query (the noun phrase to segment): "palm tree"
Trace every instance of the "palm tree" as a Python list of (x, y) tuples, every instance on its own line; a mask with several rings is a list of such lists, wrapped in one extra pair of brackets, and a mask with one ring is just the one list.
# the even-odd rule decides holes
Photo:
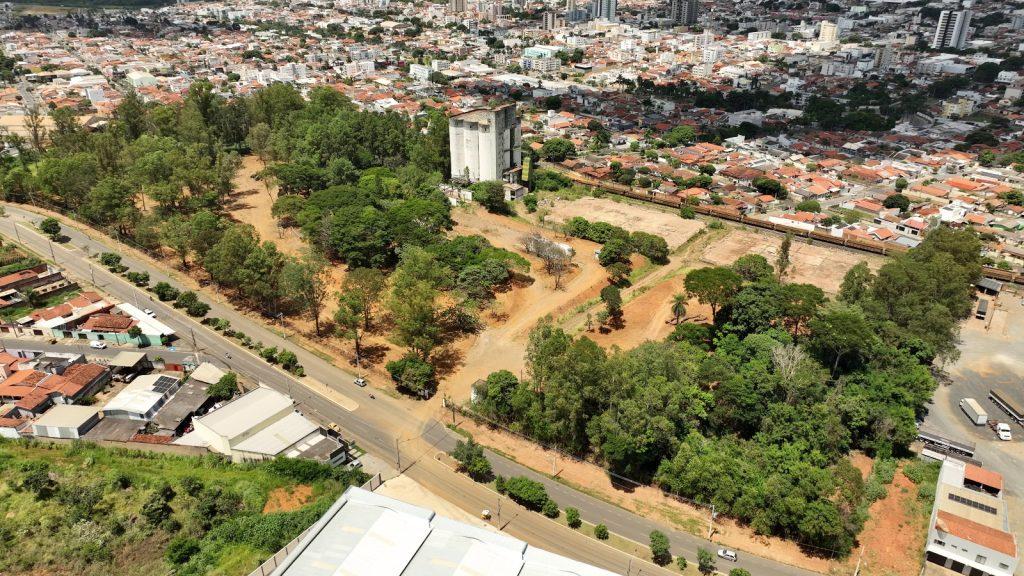
[(673, 296), (672, 306), (671, 310), (674, 316), (674, 323), (678, 325), (681, 318), (685, 316), (687, 299), (685, 294), (677, 294)]

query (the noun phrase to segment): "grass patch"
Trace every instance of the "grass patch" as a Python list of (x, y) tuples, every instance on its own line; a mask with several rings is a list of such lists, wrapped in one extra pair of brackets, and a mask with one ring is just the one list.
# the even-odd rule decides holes
[(36, 309), (52, 307), (63, 303), (80, 294), (80, 290), (75, 289), (73, 290), (64, 290), (48, 294), (44, 298), (40, 306), (33, 306), (27, 303), (22, 303), (0, 310), (0, 318), (4, 321), (11, 321), (16, 320), (27, 315)]
[[(81, 441), (69, 444), (0, 440), (0, 518), (4, 518), (4, 538), (0, 555), (0, 573), (73, 573), (85, 576), (164, 574), (243, 576), (314, 522), (348, 486), (362, 484), (366, 475), (297, 459), (234, 465), (217, 456), (192, 457), (101, 447)], [(261, 513), (270, 493), (278, 489), (293, 490), (299, 485), (311, 485), (315, 499), (307, 505), (291, 512)], [(185, 540), (192, 544), (174, 565), (164, 556), (172, 543)]]

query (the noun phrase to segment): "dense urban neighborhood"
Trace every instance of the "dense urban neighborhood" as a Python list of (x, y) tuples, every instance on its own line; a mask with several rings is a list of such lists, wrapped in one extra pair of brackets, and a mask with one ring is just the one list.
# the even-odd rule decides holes
[(1024, 533), (1024, 338), (1024, 4), (1015, 1), (583, 0), (311, 0), (307, 1), (19, 0), (0, 5), (0, 575), (443, 575), (1014, 576), (1019, 570), (1018, 534)]

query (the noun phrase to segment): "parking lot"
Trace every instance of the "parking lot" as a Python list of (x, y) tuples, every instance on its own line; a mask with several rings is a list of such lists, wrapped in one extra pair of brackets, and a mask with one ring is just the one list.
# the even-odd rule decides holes
[(990, 318), (984, 321), (971, 317), (962, 327), (961, 357), (945, 367), (950, 379), (937, 389), (923, 427), (953, 439), (976, 443), (976, 458), (982, 462), (984, 467), (1000, 473), (1004, 478), (1011, 530), (1017, 533), (1024, 533), (1024, 479), (1020, 476), (1024, 467), (1024, 427), (1011, 423), (1013, 441), (1007, 442), (998, 440), (993, 431), (986, 426), (973, 426), (958, 404), (962, 398), (973, 397), (988, 414), (989, 419), (1009, 422), (1007, 416), (988, 399), (988, 390), (998, 388), (1006, 392), (1019, 404), (1024, 404), (1024, 344), (1019, 327), (1024, 323), (1024, 306), (1021, 297), (1011, 292), (1012, 286), (994, 300)]

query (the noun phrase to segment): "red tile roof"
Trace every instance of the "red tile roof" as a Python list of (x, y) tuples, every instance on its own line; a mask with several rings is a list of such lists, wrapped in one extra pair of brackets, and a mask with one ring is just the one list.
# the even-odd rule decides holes
[(995, 488), (999, 490), (1003, 490), (1003, 479), (1002, 475), (996, 472), (979, 467), (971, 464), (967, 464), (965, 470), (965, 479), (969, 480), (976, 483)]
[(967, 519), (939, 509), (936, 516), (936, 528), (943, 532), (969, 541), (1010, 556), (1016, 556), (1017, 552), (1015, 537), (1011, 534)]

